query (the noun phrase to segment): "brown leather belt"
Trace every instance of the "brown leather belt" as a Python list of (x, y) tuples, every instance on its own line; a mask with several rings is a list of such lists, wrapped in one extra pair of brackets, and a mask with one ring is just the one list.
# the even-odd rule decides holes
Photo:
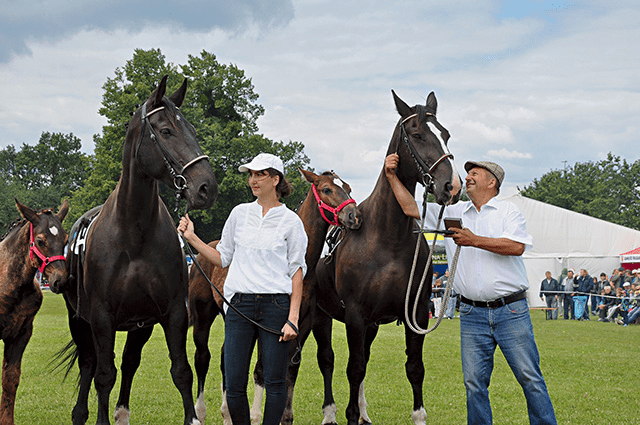
[(461, 295), (461, 302), (471, 305), (475, 307), (494, 308), (498, 308), (522, 299), (526, 298), (526, 291), (523, 290), (512, 294), (492, 301), (476, 301), (468, 299)]

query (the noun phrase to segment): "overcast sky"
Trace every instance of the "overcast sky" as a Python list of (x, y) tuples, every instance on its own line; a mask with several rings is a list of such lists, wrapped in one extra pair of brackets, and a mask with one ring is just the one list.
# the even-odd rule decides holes
[(93, 152), (92, 135), (100, 133), (105, 121), (99, 114), (103, 83), (132, 57), (134, 48), (160, 48), (170, 63), (185, 64), (188, 54), (198, 55), (203, 49), (215, 54), (221, 63), (234, 63), (250, 77), (267, 113), (259, 120), (260, 132), (274, 140), (300, 140), (317, 171), (333, 169), (352, 185), (358, 202), (369, 194), (382, 167), (385, 152), (398, 117), (391, 96), (391, 88), (410, 105), (424, 102), (430, 90), (438, 97), (438, 118), (451, 134), (450, 146), (460, 170), (466, 160), (494, 160), (507, 170), (503, 193), (512, 194), (546, 172), (579, 162), (601, 160), (610, 152), (632, 161), (638, 160), (640, 121), (640, 3), (633, 0), (520, 1), (458, 0), (439, 1), (339, 0), (238, 0), (128, 1), (0, 0), (0, 91), (5, 99), (0, 106), (0, 148), (37, 143), (42, 131), (72, 133), (82, 139), (84, 152)]

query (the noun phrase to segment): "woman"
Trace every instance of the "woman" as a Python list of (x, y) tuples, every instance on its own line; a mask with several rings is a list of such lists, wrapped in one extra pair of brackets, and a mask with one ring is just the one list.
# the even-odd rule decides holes
[(234, 425), (250, 425), (247, 386), (251, 357), (256, 339), (259, 339), (263, 357), (266, 398), (263, 425), (279, 425), (286, 401), (286, 378), (289, 342), (297, 336), (303, 277), (306, 271), (305, 256), (307, 245), (307, 238), (301, 219), (278, 200), (291, 194), (290, 184), (285, 180), (282, 159), (262, 152), (249, 163), (239, 167), (239, 171), (249, 173), (248, 184), (257, 198), (254, 202), (235, 206), (225, 224), (220, 242), (214, 250), (195, 235), (193, 224), (187, 215), (181, 219), (178, 229), (189, 243), (208, 260), (220, 267), (230, 267), (224, 286), (224, 296), (239, 311), (265, 327), (281, 331), (281, 335), (270, 333), (252, 324), (226, 305), (224, 359), (226, 380), (227, 402)]

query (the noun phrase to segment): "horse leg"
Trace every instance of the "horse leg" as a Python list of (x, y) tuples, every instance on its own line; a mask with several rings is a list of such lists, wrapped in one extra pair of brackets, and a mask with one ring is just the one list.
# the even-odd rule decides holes
[(112, 324), (110, 315), (105, 311), (94, 309), (92, 312), (91, 325), (96, 356), (96, 366), (94, 380), (96, 390), (98, 398), (98, 408), (96, 425), (110, 424), (109, 405), (110, 394), (115, 384), (117, 372), (116, 368), (114, 364), (115, 329)]
[[(365, 396), (364, 384), (364, 380), (360, 383), (358, 399), (358, 404), (360, 412), (360, 424), (371, 424), (371, 420), (368, 416), (367, 409), (367, 404)], [(376, 337), (379, 330), (379, 326), (375, 325), (371, 325), (366, 329), (364, 350), (365, 360), (365, 364), (368, 364), (370, 358), (371, 350), (371, 346), (373, 342)]]
[(222, 396), (222, 400), (220, 410), (221, 414), (223, 418), (223, 425), (232, 425), (232, 423), (226, 397), (226, 379), (224, 365), (224, 342), (221, 348), (220, 363), (220, 369), (222, 376), (221, 390)]
[(250, 412), (250, 416), (252, 425), (259, 425), (261, 420), (261, 416), (262, 401), (265, 389), (264, 376), (264, 372), (261, 349), (260, 348), (260, 344), (258, 344), (258, 357), (254, 369), (254, 398)]
[(69, 318), (68, 322), (70, 331), (78, 358), (79, 376), (78, 393), (77, 400), (72, 412), (72, 421), (73, 425), (84, 425), (88, 419), (89, 414), (88, 407), (88, 399), (91, 385), (95, 375), (97, 361), (91, 328), (89, 323), (80, 318), (75, 317), (75, 312), (71, 307), (67, 300), (67, 306)]
[(206, 408), (204, 394), (206, 377), (209, 368), (211, 356), (209, 348), (209, 339), (211, 327), (218, 313), (217, 307), (213, 307), (213, 303), (198, 303), (194, 305), (193, 302), (189, 305), (192, 310), (191, 316), (193, 319), (193, 337), (196, 348), (194, 359), (194, 364), (197, 377), (197, 399), (195, 407), (197, 416), (201, 423), (204, 424), (206, 416)]
[(169, 320), (161, 323), (163, 327), (171, 361), (171, 373), (174, 384), (182, 396), (185, 418), (184, 425), (190, 425), (200, 424), (196, 416), (192, 393), (193, 377), (192, 371), (187, 359), (186, 347), (186, 343), (188, 328), (188, 320), (186, 307), (182, 303), (169, 314)]
[(152, 335), (153, 327), (148, 327), (128, 332), (121, 365), (121, 383), (119, 397), (114, 415), (116, 425), (128, 425), (130, 413), (129, 404), (133, 378), (140, 364), (142, 349)]
[(348, 321), (346, 325), (347, 336), (349, 351), (349, 357), (347, 365), (347, 376), (349, 383), (350, 390), (349, 395), (349, 401), (346, 410), (346, 417), (349, 425), (357, 425), (360, 417), (360, 412), (358, 403), (361, 384), (364, 380), (366, 372), (365, 351), (365, 340), (366, 328), (360, 323)]
[(415, 425), (426, 425), (427, 421), (427, 414), (423, 404), (423, 395), (422, 390), (425, 372), (423, 360), (423, 348), (425, 335), (414, 333), (405, 323), (405, 335), (407, 360), (405, 364), (406, 374), (412, 388), (413, 394), (413, 405), (412, 418)]
[(33, 325), (31, 321), (24, 329), (17, 338), (7, 338), (4, 342), (4, 357), (2, 369), (2, 395), (0, 401), (0, 425), (14, 425), (14, 417), (15, 399), (20, 379), (21, 371), (21, 363), (24, 351), (32, 335)]
[(316, 313), (312, 329), (314, 337), (317, 343), (317, 358), (318, 366), (323, 377), (324, 397), (322, 408), (323, 414), (323, 420), (322, 425), (337, 425), (337, 408), (333, 397), (332, 382), (334, 367), (335, 356), (332, 347), (332, 319), (321, 310), (316, 308)]

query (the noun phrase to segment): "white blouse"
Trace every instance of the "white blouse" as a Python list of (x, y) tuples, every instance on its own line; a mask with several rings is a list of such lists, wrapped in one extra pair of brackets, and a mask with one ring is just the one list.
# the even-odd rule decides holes
[(263, 218), (262, 207), (255, 201), (251, 203), (241, 204), (233, 209), (224, 226), (220, 242), (216, 248), (220, 254), (223, 267), (230, 266), (224, 287), (225, 298), (230, 301), (235, 293), (292, 293), (292, 278), (300, 267), (304, 276), (307, 268), (305, 258), (308, 241), (301, 219), (284, 205), (270, 209)]

